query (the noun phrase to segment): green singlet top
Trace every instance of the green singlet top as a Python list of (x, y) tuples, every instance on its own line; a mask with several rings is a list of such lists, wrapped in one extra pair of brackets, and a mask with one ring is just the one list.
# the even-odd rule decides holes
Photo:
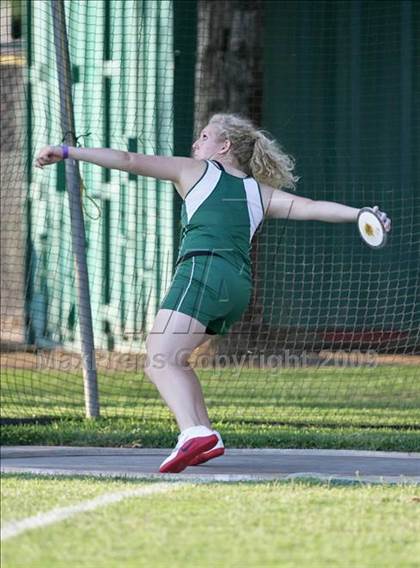
[(188, 192), (183, 203), (181, 214), (182, 234), (177, 263), (197, 253), (221, 256), (236, 267), (242, 273), (251, 275), (251, 261), (250, 254), (252, 237), (263, 221), (264, 212), (260, 188), (256, 180), (251, 177), (241, 178), (227, 173), (218, 162), (207, 161), (207, 167), (201, 178)]

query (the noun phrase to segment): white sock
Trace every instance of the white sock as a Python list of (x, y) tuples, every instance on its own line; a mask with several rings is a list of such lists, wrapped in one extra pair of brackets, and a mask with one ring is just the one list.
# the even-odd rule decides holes
[(189, 437), (193, 437), (198, 436), (196, 437), (209, 435), (214, 432), (213, 431), (207, 427), (202, 425), (197, 425), (199, 426), (193, 426), (185, 429), (181, 432), (181, 436), (183, 437), (187, 436)]

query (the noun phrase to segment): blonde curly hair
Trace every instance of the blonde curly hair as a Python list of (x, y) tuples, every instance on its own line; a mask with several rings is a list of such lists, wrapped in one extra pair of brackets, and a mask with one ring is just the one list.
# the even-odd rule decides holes
[(293, 174), (295, 162), (292, 156), (285, 154), (275, 140), (268, 137), (266, 132), (258, 129), (251, 121), (236, 114), (223, 114), (217, 113), (210, 118), (209, 123), (216, 126), (220, 138), (228, 139), (231, 143), (231, 151), (241, 170), (255, 178), (259, 182), (278, 188), (285, 188), (294, 189), (299, 178)]

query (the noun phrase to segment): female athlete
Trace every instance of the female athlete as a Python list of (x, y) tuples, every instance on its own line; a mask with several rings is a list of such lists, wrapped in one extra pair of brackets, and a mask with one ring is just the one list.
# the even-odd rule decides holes
[[(250, 246), (253, 235), (265, 218), (300, 220), (315, 220), (335, 223), (356, 222), (359, 209), (332, 202), (314, 200), (285, 192), (282, 188), (293, 189), (297, 180), (293, 173), (294, 161), (280, 149), (278, 145), (246, 119), (233, 114), (215, 114), (203, 129), (193, 145), (191, 158), (179, 157), (150, 156), (103, 148), (81, 148), (62, 146), (47, 146), (41, 150), (36, 160), (36, 166), (41, 168), (67, 158), (90, 162), (97, 165), (172, 182), (183, 200), (182, 213), (183, 234), (173, 280), (161, 304), (152, 328), (146, 340), (147, 356), (145, 371), (176, 418), (180, 431), (177, 444), (171, 455), (160, 465), (160, 473), (178, 473), (188, 466), (203, 463), (224, 453), (224, 446), (220, 434), (211, 427), (200, 383), (188, 361), (192, 351), (215, 334), (223, 335), (241, 316), (249, 303), (252, 288)], [(386, 232), (391, 228), (391, 220), (376, 208)]]

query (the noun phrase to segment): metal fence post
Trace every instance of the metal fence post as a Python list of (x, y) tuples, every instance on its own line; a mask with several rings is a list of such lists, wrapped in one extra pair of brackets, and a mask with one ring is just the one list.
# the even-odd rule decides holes
[[(86, 416), (90, 418), (99, 418), (99, 403), (91, 308), (85, 242), (85, 231), (80, 189), (80, 175), (77, 160), (67, 159), (66, 164), (66, 182), (68, 190), (71, 221), (73, 256), (75, 260), (76, 280), (80, 328)], [(59, 84), (61, 124), (66, 143), (70, 145), (76, 145), (75, 126), (71, 88), (72, 82), (65, 17), (64, 0), (51, 0), (58, 79)]]

